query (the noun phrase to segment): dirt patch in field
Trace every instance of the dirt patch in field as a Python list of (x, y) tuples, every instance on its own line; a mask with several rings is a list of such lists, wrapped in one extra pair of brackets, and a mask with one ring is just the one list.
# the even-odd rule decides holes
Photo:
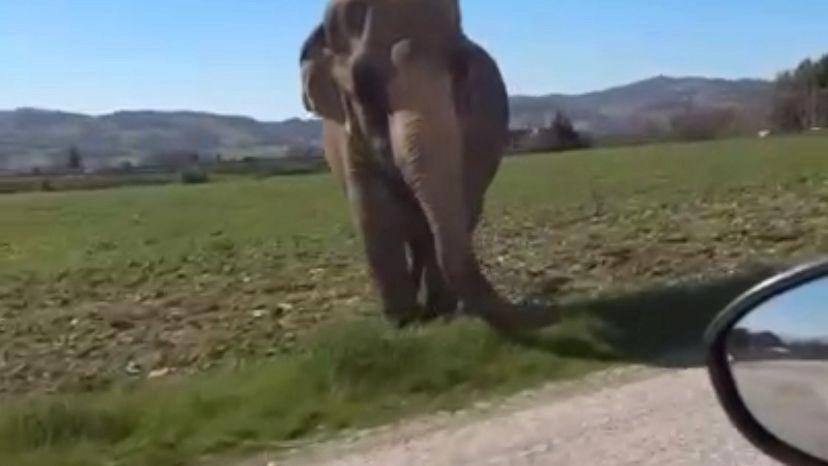
[[(336, 257), (297, 252), (292, 261), (254, 249), (241, 254), (237, 248), (229, 247), (226, 259), (206, 265), (197, 259), (137, 262), (106, 269), (76, 270), (47, 277), (21, 274), (7, 276), (0, 286), (0, 390), (1, 394), (89, 390), (128, 380), (136, 380), (209, 369), (218, 364), (243, 364), (247, 360), (290, 350), (304, 331), (336, 316), (376, 312), (373, 294), (359, 251), (353, 247)], [(605, 200), (582, 204), (558, 205), (522, 211), (492, 208), (477, 237), (485, 270), (500, 289), (515, 299), (539, 299), (548, 301), (575, 296), (589, 296), (684, 280), (729, 275), (754, 263), (810, 257), (824, 250), (828, 212), (828, 190), (824, 185), (803, 187), (795, 185), (772, 188), (749, 186), (718, 191), (715, 195), (658, 203), (631, 199)]]
[(729, 275), (758, 264), (810, 257), (824, 250), (828, 217), (828, 190), (805, 192), (780, 188), (771, 192), (746, 187), (732, 189), (713, 198), (698, 198), (688, 201), (658, 204), (629, 202), (607, 210), (597, 209), (587, 205), (575, 209), (555, 208), (533, 212), (523, 218), (514, 218), (505, 213), (498, 218), (507, 220), (496, 227), (485, 226), (479, 237), (485, 264), (500, 286), (515, 296), (578, 294), (594, 295), (609, 291), (640, 288), (658, 283)]

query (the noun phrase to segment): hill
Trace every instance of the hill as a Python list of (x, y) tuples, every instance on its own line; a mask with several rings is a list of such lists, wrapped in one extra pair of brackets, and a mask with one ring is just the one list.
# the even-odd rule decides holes
[(732, 80), (689, 77), (684, 79), (661, 76), (626, 85), (579, 95), (550, 94), (545, 96), (515, 96), (511, 98), (512, 127), (542, 126), (553, 118), (556, 111), (561, 110), (572, 119), (577, 128), (598, 137), (631, 135), (649, 131), (653, 128), (664, 128), (672, 116), (681, 112), (689, 105), (699, 108), (730, 107), (736, 111), (741, 124), (750, 129), (757, 129), (765, 124), (771, 107), (773, 84), (768, 81), (750, 79)]
[(76, 146), (90, 165), (113, 164), (128, 160), (136, 162), (159, 153), (178, 151), (195, 151), (205, 155), (225, 154), (232, 157), (275, 155), (283, 153), (290, 147), (316, 144), (321, 130), (320, 121), (293, 119), (277, 122), (261, 122), (248, 117), (220, 115), (198, 112), (123, 111), (97, 117), (63, 112), (26, 108), (12, 111), (0, 112), (0, 167), (13, 168), (21, 166), (46, 165), (63, 161), (69, 147)]
[[(277, 156), (292, 146), (319, 145), (322, 124), (317, 120), (290, 119), (278, 122), (262, 122), (248, 117), (219, 115), (199, 112), (124, 111), (102, 116), (93, 116), (37, 109), (20, 109), (0, 113), (0, 169), (63, 163), (69, 147), (77, 145), (88, 165), (115, 164), (128, 160), (135, 162), (160, 152), (187, 150), (212, 156), (219, 153), (229, 157), (260, 156)], [(749, 131), (763, 126), (770, 107), (772, 83), (759, 80), (731, 80), (700, 78), (671, 78), (662, 76), (606, 90), (578, 95), (515, 96), (511, 98), (512, 127), (543, 126), (560, 110), (572, 119), (576, 128), (597, 137), (633, 136), (664, 128), (671, 117), (682, 111), (689, 104), (699, 107), (729, 106), (737, 111), (740, 125)]]

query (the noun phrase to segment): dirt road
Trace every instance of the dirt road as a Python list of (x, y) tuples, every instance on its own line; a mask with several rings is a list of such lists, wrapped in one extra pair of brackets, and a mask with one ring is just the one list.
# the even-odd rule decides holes
[(738, 386), (749, 408), (753, 410), (759, 422), (771, 429), (782, 439), (799, 445), (806, 451), (820, 457), (828, 457), (828, 433), (825, 428), (828, 423), (828, 361), (772, 360), (770, 361), (742, 362), (736, 363), (734, 372)]
[(417, 427), (401, 425), (381, 431), (362, 440), (335, 442), (303, 452), (289, 460), (261, 457), (239, 466), (291, 465), (362, 466), (428, 466), (495, 465), (502, 466), (545, 465), (588, 465), (595, 466), (636, 465), (669, 466), (770, 466), (779, 464), (755, 450), (731, 426), (716, 403), (705, 372), (701, 368), (673, 372), (648, 374), (623, 383), (608, 383), (580, 394), (529, 397), (518, 406), (483, 415), (466, 415), (456, 418), (414, 423)]

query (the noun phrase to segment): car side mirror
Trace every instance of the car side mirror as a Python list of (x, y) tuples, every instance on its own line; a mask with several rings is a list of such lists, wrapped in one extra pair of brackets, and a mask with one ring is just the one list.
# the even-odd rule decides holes
[(828, 259), (798, 267), (764, 281), (738, 298), (722, 311), (710, 325), (705, 336), (707, 347), (707, 368), (718, 399), (733, 424), (752, 444), (770, 456), (787, 465), (828, 465)]

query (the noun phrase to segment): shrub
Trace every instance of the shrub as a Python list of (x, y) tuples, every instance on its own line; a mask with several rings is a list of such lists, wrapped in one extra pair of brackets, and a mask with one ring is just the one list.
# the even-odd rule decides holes
[(55, 189), (50, 179), (46, 178), (45, 178), (41, 180), (40, 186), (42, 191), (54, 191)]
[(198, 184), (205, 183), (209, 181), (209, 177), (207, 173), (199, 167), (195, 167), (185, 169), (181, 173), (181, 179), (182, 183), (187, 184)]

